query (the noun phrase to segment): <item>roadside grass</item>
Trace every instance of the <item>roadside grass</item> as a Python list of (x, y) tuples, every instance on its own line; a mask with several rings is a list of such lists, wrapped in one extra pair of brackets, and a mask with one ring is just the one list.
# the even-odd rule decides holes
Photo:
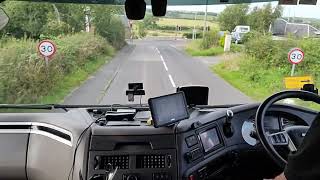
[[(191, 27), (196, 26), (204, 26), (203, 20), (199, 20), (183, 19), (178, 19), (164, 18), (160, 18), (158, 22), (156, 23), (160, 26), (174, 26), (178, 25), (183, 26), (187, 26)], [(211, 27), (211, 29), (220, 27), (219, 26), (218, 23), (208, 21), (207, 24), (207, 25)]]
[[(289, 76), (290, 70), (290, 66), (287, 68), (279, 68), (275, 67), (266, 69), (253, 59), (247, 56), (240, 54), (237, 58), (226, 60), (218, 64), (211, 66), (210, 69), (221, 77), (233, 86), (254, 100), (258, 101), (262, 101), (271, 95), (275, 93), (280, 91), (285, 90), (283, 77)], [(295, 105), (304, 107), (312, 109), (318, 111), (320, 110), (320, 105), (315, 103), (298, 99), (293, 99), (290, 101), (280, 101), (283, 103), (290, 103)], [(304, 72), (299, 71), (296, 73), (301, 75), (305, 73)]]
[(110, 56), (101, 56), (84, 65), (84, 67), (80, 69), (80, 68), (76, 70), (70, 74), (66, 76), (59, 82), (56, 85), (48, 94), (47, 96), (44, 96), (40, 98), (39, 102), (42, 104), (48, 104), (53, 102), (56, 103), (62, 103), (65, 97), (73, 91), (76, 87), (80, 86), (83, 82), (89, 78), (89, 76), (96, 72), (105, 64), (109, 62), (112, 57)]
[(224, 54), (224, 49), (222, 47), (218, 46), (216, 47), (212, 47), (208, 49), (201, 49), (200, 46), (201, 40), (193, 40), (195, 41), (191, 41), (185, 48), (186, 53), (190, 55), (191, 56), (214, 56)]
[(266, 69), (262, 67), (252, 59), (251, 58), (241, 54), (236, 58), (231, 60), (227, 60), (220, 63), (211, 67), (212, 71), (220, 76), (232, 85), (241, 91), (248, 96), (256, 100), (263, 100), (268, 96), (283, 89), (284, 89), (283, 80), (284, 75), (283, 71), (276, 68), (272, 68)]

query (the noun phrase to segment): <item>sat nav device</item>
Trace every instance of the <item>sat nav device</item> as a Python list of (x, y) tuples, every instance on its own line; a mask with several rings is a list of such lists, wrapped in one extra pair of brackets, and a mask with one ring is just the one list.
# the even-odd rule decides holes
[(184, 92), (186, 100), (188, 106), (193, 107), (191, 106), (202, 105), (208, 105), (209, 88), (208, 87), (200, 86), (186, 86), (182, 87), (178, 87), (177, 89), (177, 92), (181, 92), (180, 91)]
[(185, 96), (183, 92), (178, 92), (173, 94), (152, 98), (151, 97), (148, 101), (154, 125), (154, 127), (161, 127), (171, 125), (181, 120), (189, 118), (189, 114), (186, 101)]

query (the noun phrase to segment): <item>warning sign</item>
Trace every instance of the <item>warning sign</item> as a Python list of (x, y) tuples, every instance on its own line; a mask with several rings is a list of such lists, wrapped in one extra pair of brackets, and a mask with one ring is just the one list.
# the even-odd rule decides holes
[(296, 77), (292, 76), (294, 77), (286, 77), (284, 78), (285, 88), (288, 89), (300, 89), (306, 84), (312, 84), (314, 83), (312, 77), (310, 76), (294, 76)]

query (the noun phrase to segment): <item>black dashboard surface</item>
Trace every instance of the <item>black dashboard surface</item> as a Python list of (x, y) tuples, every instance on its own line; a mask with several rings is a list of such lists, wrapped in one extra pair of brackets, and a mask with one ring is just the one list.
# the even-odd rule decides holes
[[(92, 126), (92, 133), (90, 149), (92, 156), (96, 156), (95, 153), (103, 151), (108, 156), (119, 155), (128, 155), (130, 160), (127, 170), (122, 169), (117, 177), (120, 179), (132, 174), (139, 179), (154, 179), (154, 175), (162, 175), (170, 179), (187, 179), (191, 176), (197, 179), (201, 179), (212, 176), (222, 171), (233, 163), (233, 155), (243, 150), (253, 150), (257, 149), (261, 150), (261, 146), (256, 139), (250, 135), (255, 130), (253, 126), (255, 114), (259, 104), (250, 104), (224, 109), (214, 109), (203, 111), (200, 109), (195, 109), (191, 111), (189, 119), (180, 122), (173, 126), (169, 127), (155, 128), (144, 123), (139, 126), (126, 126), (112, 127), (96, 125)], [(269, 110), (265, 127), (268, 131), (273, 132), (281, 130), (284, 126), (293, 125), (307, 125), (311, 123), (316, 114), (315, 112), (284, 105), (275, 105)], [(231, 137), (225, 135), (224, 127), (226, 119), (226, 114), (227, 110), (232, 111), (234, 115), (231, 121), (233, 132)], [(152, 156), (145, 157), (145, 162), (136, 163), (140, 157), (147, 153)], [(157, 158), (164, 158), (163, 162), (164, 166), (157, 164)], [(89, 169), (93, 167), (89, 165), (88, 172), (92, 174), (100, 172)], [(141, 164), (146, 163), (141, 170)]]
[[(250, 172), (258, 172), (255, 168), (259, 166), (264, 166), (266, 162), (261, 161), (268, 157), (259, 142), (252, 136), (254, 117), (259, 104), (249, 104), (226, 108), (198, 108), (191, 109), (189, 118), (169, 127), (155, 128), (146, 121), (149, 114), (147, 108), (136, 110), (143, 118), (128, 122), (114, 122), (110, 119), (106, 122), (97, 121), (102, 114), (111, 109), (83, 108), (77, 108), (61, 113), (0, 113), (0, 137), (1, 141), (0, 156), (0, 179), (47, 180), (68, 179), (71, 172), (74, 180), (100, 180), (106, 175), (106, 171), (111, 168), (119, 168), (114, 179), (119, 180), (146, 180), (205, 179), (223, 179), (229, 175), (244, 172), (245, 176), (253, 173), (246, 173), (249, 167)], [(277, 131), (287, 126), (298, 125), (310, 125), (318, 112), (292, 106), (279, 104), (272, 107), (267, 115), (269, 120), (265, 125), (268, 131)], [(232, 136), (225, 134), (227, 111), (233, 111), (233, 117), (229, 119), (232, 130)], [(251, 179), (244, 176), (236, 176), (241, 179)]]

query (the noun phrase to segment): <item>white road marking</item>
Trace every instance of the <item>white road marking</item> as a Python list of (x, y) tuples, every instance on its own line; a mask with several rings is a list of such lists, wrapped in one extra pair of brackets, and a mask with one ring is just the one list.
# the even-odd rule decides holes
[(158, 54), (161, 54), (158, 48), (156, 46), (156, 52), (157, 50)]
[(162, 55), (160, 55), (161, 60), (164, 62), (164, 59)]
[[(168, 72), (168, 68), (165, 61), (158, 48), (156, 48), (156, 50), (160, 56), (160, 58), (163, 64), (166, 71)], [(169, 73), (168, 75), (169, 79), (173, 87), (176, 88), (176, 85), (171, 75)]]
[(164, 65), (166, 71), (168, 71), (168, 68), (165, 62), (166, 61), (163, 61), (163, 65)]
[(176, 88), (176, 86), (171, 75), (170, 74), (168, 75), (171, 83), (174, 88)]

